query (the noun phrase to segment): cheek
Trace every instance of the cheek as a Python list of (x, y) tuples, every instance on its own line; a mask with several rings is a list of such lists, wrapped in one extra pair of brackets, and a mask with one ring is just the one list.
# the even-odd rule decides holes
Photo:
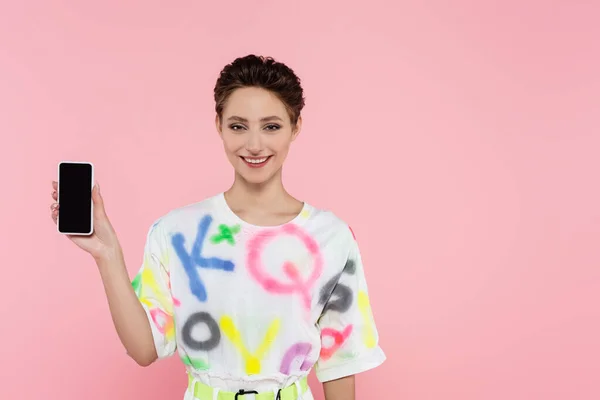
[(289, 149), (291, 142), (288, 138), (282, 135), (281, 137), (275, 137), (269, 145), (269, 147), (273, 150), (278, 153), (286, 153)]
[(223, 138), (223, 142), (224, 148), (226, 152), (231, 153), (238, 151), (242, 146), (243, 148), (244, 143), (241, 137), (229, 135), (224, 135)]

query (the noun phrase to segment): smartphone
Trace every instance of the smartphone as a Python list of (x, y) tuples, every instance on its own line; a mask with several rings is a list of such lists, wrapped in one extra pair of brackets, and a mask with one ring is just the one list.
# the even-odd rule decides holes
[(93, 224), (93, 212), (92, 191), (94, 183), (94, 167), (92, 163), (86, 162), (63, 161), (58, 164), (58, 198), (59, 210), (57, 222), (57, 229), (59, 233), (69, 235), (91, 235), (94, 229)]

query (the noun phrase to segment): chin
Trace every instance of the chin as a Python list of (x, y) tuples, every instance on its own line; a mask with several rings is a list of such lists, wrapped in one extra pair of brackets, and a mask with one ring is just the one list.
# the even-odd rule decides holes
[(272, 180), (276, 174), (276, 170), (273, 170), (273, 168), (258, 169), (254, 170), (249, 168), (242, 164), (239, 169), (236, 170), (237, 175), (241, 177), (244, 181), (251, 184), (258, 185), (266, 183)]
[(272, 175), (262, 174), (252, 174), (243, 173), (239, 174), (247, 183), (258, 185), (263, 184), (269, 181), (272, 177)]
[[(258, 185), (266, 183), (272, 180), (276, 174), (277, 170), (276, 165), (266, 165), (260, 168), (254, 168), (248, 167), (244, 161), (238, 160), (238, 162), (234, 164), (236, 174), (240, 177), (246, 182), (250, 184)], [(274, 160), (270, 160), (271, 164)]]

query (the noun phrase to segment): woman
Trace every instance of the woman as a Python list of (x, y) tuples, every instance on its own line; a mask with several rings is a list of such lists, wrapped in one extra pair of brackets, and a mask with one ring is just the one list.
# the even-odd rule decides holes
[[(241, 399), (280, 400), (314, 399), (305, 379), (313, 366), (324, 387), (326, 400), (354, 400), (354, 375), (378, 366), (385, 360), (371, 312), (359, 249), (350, 227), (331, 212), (315, 208), (291, 196), (282, 185), (282, 168), (290, 146), (301, 130), (304, 99), (299, 79), (290, 68), (271, 59), (251, 55), (237, 60), (223, 68), (215, 87), (216, 127), (235, 172), (234, 182), (227, 191), (193, 204), (178, 208), (157, 219), (148, 232), (142, 267), (131, 283), (118, 239), (105, 212), (99, 185), (95, 185), (93, 192), (95, 233), (88, 237), (70, 237), (74, 243), (93, 256), (99, 268), (116, 330), (129, 355), (142, 367), (177, 353), (186, 365), (190, 381), (183, 400)], [(55, 202), (51, 216), (56, 221), (59, 206)], [(53, 199), (57, 199), (57, 184), (53, 181)]]

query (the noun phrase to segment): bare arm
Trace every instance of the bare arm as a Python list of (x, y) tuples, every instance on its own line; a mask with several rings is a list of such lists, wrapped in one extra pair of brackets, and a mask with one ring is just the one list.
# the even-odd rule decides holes
[(151, 328), (146, 314), (131, 284), (121, 250), (111, 255), (97, 260), (98, 266), (107, 298), (112, 320), (120, 340), (129, 355), (141, 366), (147, 366), (153, 363), (157, 358)]
[(354, 375), (350, 376), (331, 381), (326, 382), (323, 384), (325, 397), (326, 400), (355, 400), (355, 379)]
[[(136, 295), (129, 278), (125, 264), (121, 247), (116, 234), (107, 216), (100, 190), (99, 185), (95, 185), (92, 192), (92, 198), (94, 206), (94, 233), (89, 236), (70, 236), (71, 241), (83, 250), (92, 255), (98, 266), (103, 283), (114, 325), (118, 335), (128, 354), (140, 365), (145, 366), (149, 365), (157, 359), (157, 355), (152, 334), (152, 330), (144, 309)], [(55, 202), (52, 206), (52, 218), (56, 225), (59, 214), (59, 205)], [(53, 200), (58, 201), (58, 182), (52, 181), (53, 190), (52, 195)]]

